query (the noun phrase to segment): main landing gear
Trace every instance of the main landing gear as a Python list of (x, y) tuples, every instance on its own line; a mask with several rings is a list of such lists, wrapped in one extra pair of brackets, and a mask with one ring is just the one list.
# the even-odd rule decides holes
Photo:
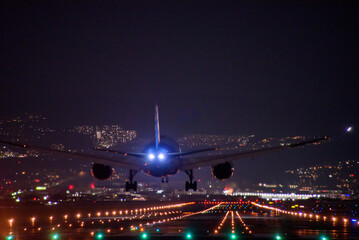
[(189, 177), (190, 181), (188, 182), (187, 180), (185, 186), (185, 190), (188, 191), (191, 189), (193, 189), (195, 192), (197, 189), (197, 182), (192, 180), (194, 179), (194, 175), (193, 177), (193, 171), (192, 169), (190, 170), (186, 170), (185, 172)]
[(137, 184), (136, 180), (134, 183), (133, 180), (133, 179), (135, 175), (137, 172), (138, 171), (130, 170), (129, 178), (129, 182), (126, 181), (125, 190), (127, 192), (131, 190), (131, 189), (135, 191), (136, 193), (137, 189)]
[(168, 183), (168, 176), (164, 177), (161, 177), (161, 182), (164, 183)]

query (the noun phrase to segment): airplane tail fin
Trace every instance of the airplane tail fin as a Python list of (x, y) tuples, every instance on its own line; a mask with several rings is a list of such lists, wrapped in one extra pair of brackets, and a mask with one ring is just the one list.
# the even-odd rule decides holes
[(156, 103), (155, 108), (155, 136), (156, 148), (158, 148), (160, 141), (160, 135), (159, 120), (159, 115), (158, 106)]

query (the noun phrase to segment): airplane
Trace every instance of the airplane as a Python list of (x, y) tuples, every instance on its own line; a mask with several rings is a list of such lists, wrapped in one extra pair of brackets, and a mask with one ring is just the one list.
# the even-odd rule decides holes
[(168, 177), (176, 174), (181, 171), (187, 174), (190, 180), (185, 182), (185, 191), (197, 190), (197, 183), (194, 179), (193, 170), (205, 166), (211, 166), (211, 172), (214, 177), (220, 180), (224, 180), (229, 179), (234, 173), (233, 162), (244, 158), (251, 158), (264, 153), (280, 151), (317, 143), (328, 140), (328, 137), (322, 137), (290, 144), (282, 145), (247, 151), (243, 151), (224, 155), (198, 156), (194, 157), (190, 155), (206, 152), (212, 152), (220, 149), (215, 147), (182, 152), (178, 144), (175, 140), (160, 135), (159, 116), (158, 104), (155, 107), (155, 135), (154, 139), (150, 144), (146, 146), (143, 152), (125, 152), (114, 149), (100, 148), (94, 150), (115, 154), (120, 156), (120, 158), (115, 158), (108, 156), (101, 156), (82, 153), (77, 153), (19, 143), (0, 140), (0, 143), (45, 153), (54, 154), (76, 159), (80, 159), (92, 162), (92, 174), (96, 179), (103, 180), (110, 178), (114, 171), (113, 167), (129, 169), (129, 181), (126, 181), (125, 188), (126, 192), (132, 190), (137, 192), (137, 182), (133, 180), (138, 171), (143, 171), (145, 174), (156, 177), (160, 177), (162, 182), (168, 182)]

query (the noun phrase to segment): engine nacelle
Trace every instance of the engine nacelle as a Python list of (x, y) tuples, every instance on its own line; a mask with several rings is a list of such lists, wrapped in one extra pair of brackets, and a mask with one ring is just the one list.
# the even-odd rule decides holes
[(211, 172), (214, 177), (220, 180), (225, 180), (229, 178), (233, 175), (234, 169), (231, 163), (227, 162), (223, 163), (221, 163), (214, 166), (212, 166), (212, 168)]
[(108, 165), (100, 164), (95, 163), (92, 168), (92, 175), (97, 179), (101, 180), (105, 180), (111, 177), (112, 173), (113, 173), (113, 169)]

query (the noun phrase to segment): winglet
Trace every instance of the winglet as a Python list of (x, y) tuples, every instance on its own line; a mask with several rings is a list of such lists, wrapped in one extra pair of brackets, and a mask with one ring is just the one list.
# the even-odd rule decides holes
[(158, 148), (160, 141), (160, 136), (159, 121), (159, 115), (158, 106), (156, 103), (155, 108), (155, 136), (156, 148)]

